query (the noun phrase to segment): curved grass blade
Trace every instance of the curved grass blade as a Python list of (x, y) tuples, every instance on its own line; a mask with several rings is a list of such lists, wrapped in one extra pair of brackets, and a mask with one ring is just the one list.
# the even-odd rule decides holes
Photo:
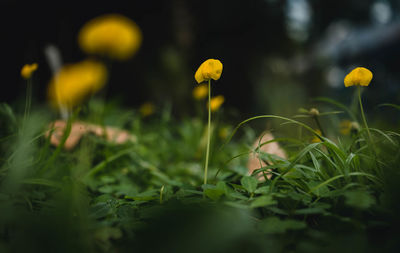
[(299, 125), (308, 130), (314, 134), (318, 137), (321, 137), (314, 129), (303, 123), (292, 119), (280, 116), (272, 115), (262, 115), (258, 116), (252, 117), (241, 122), (236, 126), (229, 137), (222, 145), (220, 148), (220, 151), (227, 143), (231, 142), (230, 141), (241, 126), (251, 121), (258, 119), (267, 118), (271, 118), (283, 120)]
[(24, 184), (38, 185), (51, 187), (56, 188), (62, 188), (62, 186), (58, 182), (46, 179), (40, 178), (32, 178), (28, 179), (23, 179), (21, 182)]
[(372, 131), (374, 131), (378, 133), (387, 139), (391, 144), (396, 145), (396, 142), (389, 137), (390, 136), (386, 134), (382, 131), (378, 129), (374, 128), (368, 128)]
[(378, 105), (378, 107), (391, 107), (397, 110), (400, 110), (400, 105), (393, 104), (389, 103), (386, 103)]
[[(352, 172), (347, 175), (349, 176), (364, 176), (368, 178), (376, 183), (381, 185), (382, 183), (380, 179), (375, 176), (367, 173), (359, 172)], [(342, 178), (346, 176), (342, 174), (343, 175), (338, 175), (333, 177), (310, 189), (309, 193), (310, 193), (318, 189), (323, 186), (327, 185), (336, 180), (340, 178)]]
[(133, 149), (132, 147), (120, 151), (115, 154), (112, 156), (101, 162), (93, 168), (87, 173), (85, 177), (90, 177), (96, 174), (102, 170), (107, 164), (133, 151)]
[(357, 121), (357, 117), (354, 114), (348, 107), (341, 103), (336, 101), (336, 100), (324, 97), (318, 97), (313, 99), (315, 101), (323, 102), (334, 105), (335, 106), (342, 109), (348, 113), (351, 118), (355, 121)]

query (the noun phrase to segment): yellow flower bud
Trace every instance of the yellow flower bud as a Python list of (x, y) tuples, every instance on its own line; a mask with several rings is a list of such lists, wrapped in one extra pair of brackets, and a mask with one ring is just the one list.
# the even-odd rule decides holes
[(211, 111), (214, 112), (218, 110), (224, 102), (225, 100), (225, 98), (221, 95), (213, 97), (212, 97), (210, 101)]
[(37, 71), (38, 65), (37, 63), (32, 63), (34, 64), (26, 64), (22, 67), (21, 71), (21, 75), (24, 79), (28, 79), (32, 76), (33, 72)]
[(155, 107), (153, 103), (147, 102), (143, 104), (142, 104), (139, 109), (140, 114), (144, 117), (150, 116), (150, 115), (154, 114), (155, 110)]
[(194, 88), (192, 93), (194, 98), (197, 100), (201, 100), (207, 97), (208, 93), (208, 86), (206, 85), (199, 85)]
[(78, 37), (78, 41), (81, 48), (85, 53), (104, 55), (114, 59), (123, 60), (130, 58), (140, 47), (142, 40), (142, 34), (137, 24), (128, 18), (117, 14), (108, 14), (95, 18), (84, 25), (80, 31)]
[(48, 92), (50, 101), (54, 106), (59, 107), (65, 106), (71, 108), (77, 105), (83, 101), (85, 97), (94, 93), (101, 89), (105, 85), (107, 78), (107, 71), (105, 66), (101, 63), (89, 60), (88, 60), (74, 64), (66, 65), (60, 69), (60, 70), (52, 79), (49, 85)]
[(202, 63), (198, 69), (195, 74), (195, 78), (198, 83), (202, 83), (203, 82), (208, 81), (211, 79), (216, 80), (220, 79), (221, 74), (222, 74), (223, 67), (222, 63), (218, 60), (214, 59), (209, 59)]
[(319, 113), (318, 109), (314, 108), (311, 108), (309, 112), (310, 115), (315, 116), (319, 116), (320, 113)]
[(347, 75), (346, 76), (344, 80), (345, 87), (347, 87), (356, 85), (363, 86), (368, 86), (370, 83), (373, 77), (373, 75), (371, 71), (365, 68), (361, 67), (358, 67), (353, 70)]

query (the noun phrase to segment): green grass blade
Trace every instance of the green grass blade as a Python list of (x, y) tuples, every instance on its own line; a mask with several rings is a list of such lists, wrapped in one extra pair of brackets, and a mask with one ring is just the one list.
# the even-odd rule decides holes
[(58, 182), (42, 178), (31, 178), (29, 179), (24, 179), (21, 181), (23, 184), (38, 185), (51, 187), (56, 188), (62, 188), (60, 184)]
[(345, 105), (341, 103), (336, 101), (336, 100), (324, 97), (319, 97), (312, 99), (315, 101), (324, 102), (335, 106), (342, 109), (347, 112), (352, 119), (352, 120), (357, 121), (357, 118), (351, 110)]

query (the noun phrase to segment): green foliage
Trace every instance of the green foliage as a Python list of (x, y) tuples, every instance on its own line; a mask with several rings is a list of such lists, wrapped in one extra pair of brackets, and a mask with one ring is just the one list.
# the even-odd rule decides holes
[(250, 193), (254, 193), (257, 188), (258, 182), (254, 177), (248, 176), (244, 176), (243, 178), (242, 176), (241, 182), (242, 186)]
[[(339, 134), (337, 129), (328, 129), (329, 136), (321, 136), (309, 125), (301, 121), (273, 115), (258, 116), (240, 123), (236, 129), (219, 122), (212, 126), (213, 131), (208, 184), (202, 185), (206, 134), (204, 121), (198, 118), (174, 120), (167, 109), (158, 117), (143, 120), (136, 112), (126, 111), (113, 104), (106, 105), (103, 109), (90, 108), (94, 112), (105, 112), (101, 117), (88, 114), (84, 109), (78, 120), (115, 123), (114, 127), (126, 129), (135, 139), (120, 146), (95, 135), (85, 135), (73, 150), (68, 151), (60, 147), (53, 147), (46, 133), (50, 124), (50, 117), (42, 111), (33, 111), (29, 118), (28, 127), (23, 127), (20, 115), (16, 115), (8, 105), (2, 104), (0, 110), (2, 136), (0, 138), (0, 251), (66, 251), (90, 252), (159, 251), (163, 249), (178, 252), (242, 252), (246, 249), (261, 253), (267, 248), (271, 251), (319, 252), (333, 245), (346, 247), (350, 237), (360, 249), (370, 248), (372, 252), (379, 247), (383, 237), (392, 243), (384, 249), (393, 250), (399, 243), (390, 236), (398, 231), (399, 193), (397, 185), (400, 179), (399, 132), (370, 128), (377, 153), (373, 154), (363, 128), (347, 136)], [(247, 124), (253, 120), (267, 119), (290, 124), (293, 129), (307, 129), (310, 135), (303, 133), (297, 138), (279, 138), (261, 144), (254, 150), (250, 146), (255, 140), (255, 131)], [(278, 140), (288, 153), (287, 158), (261, 152), (260, 147)], [(246, 167), (248, 154), (256, 152), (265, 164), (250, 176)], [(227, 139), (217, 136), (218, 130), (226, 127), (234, 129)], [(319, 99), (344, 110), (343, 105), (327, 99)], [(313, 135), (317, 135), (322, 142), (309, 143)], [(272, 178), (265, 180), (263, 172), (272, 173)], [(341, 115), (327, 113), (326, 117), (341, 117)], [(245, 135), (236, 136), (243, 128)], [(100, 106), (93, 101), (89, 107)]]

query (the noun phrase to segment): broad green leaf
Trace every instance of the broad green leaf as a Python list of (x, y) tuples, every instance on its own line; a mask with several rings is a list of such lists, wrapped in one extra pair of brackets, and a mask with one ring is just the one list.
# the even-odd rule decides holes
[(268, 194), (270, 190), (270, 187), (268, 186), (261, 186), (263, 187), (258, 187), (260, 188), (256, 189), (254, 193), (259, 194)]
[(257, 179), (253, 178), (255, 177), (248, 176), (244, 176), (243, 178), (242, 176), (241, 182), (242, 186), (250, 193), (254, 193), (257, 187), (258, 183)]
[(209, 188), (209, 189), (204, 190), (204, 194), (211, 199), (216, 201), (220, 199), (223, 194), (224, 196), (225, 191), (222, 189), (215, 188), (213, 189)]
[(366, 209), (375, 204), (375, 198), (374, 198), (367, 192), (359, 190), (355, 191), (351, 191), (344, 193), (344, 195), (346, 199), (345, 203), (349, 206), (354, 207), (360, 209)]
[(262, 196), (257, 198), (250, 204), (251, 208), (263, 207), (266, 206), (273, 205), (277, 204), (277, 201), (274, 200), (271, 195), (264, 195)]
[(293, 220), (291, 219), (281, 220), (277, 217), (270, 217), (265, 219), (259, 224), (259, 228), (265, 233), (270, 234), (282, 234), (286, 232), (288, 230), (298, 230), (306, 228), (306, 223), (302, 221)]

